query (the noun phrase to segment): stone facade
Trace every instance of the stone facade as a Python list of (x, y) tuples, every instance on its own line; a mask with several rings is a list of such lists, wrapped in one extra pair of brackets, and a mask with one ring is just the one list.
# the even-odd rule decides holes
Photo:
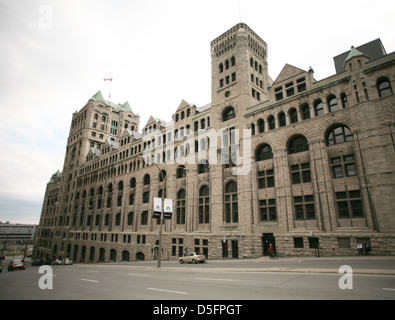
[(287, 64), (274, 81), (268, 76), (267, 44), (246, 25), (242, 22), (211, 42), (212, 70), (212, 98), (210, 104), (199, 108), (183, 100), (169, 123), (152, 116), (139, 134), (139, 117), (134, 114), (128, 104), (116, 105), (103, 99), (99, 91), (73, 118), (62, 173), (55, 174), (47, 185), (35, 250), (35, 256), (52, 258), (68, 256), (80, 262), (157, 260), (160, 224), (153, 216), (153, 197), (161, 197), (164, 189), (166, 198), (173, 199), (173, 214), (163, 224), (162, 260), (175, 260), (187, 250), (206, 254), (209, 259), (259, 257), (266, 254), (269, 243), (275, 244), (276, 254), (280, 256), (317, 254), (317, 247), (322, 255), (341, 255), (356, 254), (356, 244), (360, 242), (372, 246), (371, 254), (395, 254), (394, 169), (394, 112), (395, 54), (387, 54), (382, 46), (379, 58), (371, 59), (357, 48), (352, 48), (345, 58), (344, 71), (316, 82), (313, 69), (306, 71)]

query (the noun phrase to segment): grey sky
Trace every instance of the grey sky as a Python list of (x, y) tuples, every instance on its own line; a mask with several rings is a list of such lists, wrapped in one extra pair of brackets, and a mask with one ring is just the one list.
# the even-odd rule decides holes
[(269, 74), (274, 80), (287, 62), (306, 71), (312, 65), (317, 81), (335, 73), (332, 57), (351, 49), (351, 45), (358, 46), (380, 37), (388, 53), (395, 50), (395, 20), (393, 16), (395, 5), (394, 0), (382, 0), (378, 2), (355, 0), (324, 2), (320, 1), (212, 0), (189, 1), (185, 0), (53, 0), (0, 0), (0, 134), (2, 155), (0, 159), (0, 221), (38, 223), (46, 185), (53, 173), (62, 169), (66, 144), (72, 113), (82, 108), (93, 94), (101, 90), (106, 100), (111, 90), (104, 78), (112, 77), (111, 101), (118, 103), (129, 101), (133, 111), (141, 116), (140, 128), (144, 126), (150, 115), (169, 121), (182, 99), (202, 107), (211, 101), (211, 69), (210, 42), (242, 20), (268, 43)]

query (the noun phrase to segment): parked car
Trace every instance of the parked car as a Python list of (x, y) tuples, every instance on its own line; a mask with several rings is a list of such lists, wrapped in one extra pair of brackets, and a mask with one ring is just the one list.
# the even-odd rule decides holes
[(179, 263), (182, 264), (185, 262), (188, 263), (193, 263), (200, 262), (202, 263), (206, 261), (206, 259), (205, 255), (194, 253), (196, 252), (190, 252), (183, 257), (179, 258)]
[(62, 261), (59, 259), (57, 259), (53, 261), (52, 264), (53, 265), (58, 265), (62, 264)]
[(64, 262), (65, 265), (72, 265), (73, 264), (73, 260), (69, 258), (66, 258)]
[(31, 263), (32, 266), (41, 266), (43, 263), (44, 262), (40, 259), (34, 259)]
[(2, 267), (0, 263), (0, 274), (2, 271)]
[(9, 264), (8, 267), (8, 271), (13, 271), (17, 269), (21, 270), (25, 270), (26, 266), (25, 262), (22, 261), (22, 259), (12, 259)]

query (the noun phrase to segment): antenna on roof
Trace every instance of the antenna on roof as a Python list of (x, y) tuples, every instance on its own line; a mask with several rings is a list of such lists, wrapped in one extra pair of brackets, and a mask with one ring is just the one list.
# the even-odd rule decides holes
[(109, 102), (111, 100), (111, 96), (112, 86), (112, 78), (105, 78), (104, 81), (107, 82), (105, 81), (110, 81), (111, 82), (110, 85), (109, 98)]

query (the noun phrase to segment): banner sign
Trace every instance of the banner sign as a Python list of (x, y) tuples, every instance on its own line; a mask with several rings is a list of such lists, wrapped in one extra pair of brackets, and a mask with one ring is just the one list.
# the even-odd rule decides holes
[(165, 198), (164, 201), (164, 218), (167, 219), (171, 219), (173, 210), (173, 204), (172, 199), (169, 199)]

